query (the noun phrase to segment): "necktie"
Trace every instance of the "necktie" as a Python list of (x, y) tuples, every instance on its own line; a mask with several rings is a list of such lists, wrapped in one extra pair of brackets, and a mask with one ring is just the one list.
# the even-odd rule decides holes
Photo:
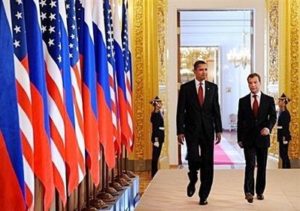
[(258, 106), (257, 95), (253, 95), (254, 101), (253, 102), (253, 106), (252, 107), (254, 116), (257, 117), (258, 111)]
[(198, 93), (198, 99), (201, 106), (203, 105), (204, 100), (203, 96), (203, 92), (202, 83), (199, 84)]

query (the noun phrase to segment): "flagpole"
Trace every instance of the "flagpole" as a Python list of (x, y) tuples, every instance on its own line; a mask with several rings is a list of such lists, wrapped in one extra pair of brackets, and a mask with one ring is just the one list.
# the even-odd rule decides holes
[(89, 182), (90, 178), (89, 180), (90, 175), (89, 173), (89, 169), (86, 163), (86, 208), (88, 209), (90, 208), (89, 193), (90, 189), (89, 191)]

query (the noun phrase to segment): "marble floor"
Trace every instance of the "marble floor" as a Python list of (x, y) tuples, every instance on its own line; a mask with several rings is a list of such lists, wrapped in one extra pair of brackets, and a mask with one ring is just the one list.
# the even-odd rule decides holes
[[(222, 137), (223, 135), (223, 139), (222, 142), (226, 142), (226, 144), (222, 143), (222, 144), (226, 145), (225, 150), (228, 149), (232, 151), (234, 151), (235, 156), (238, 156), (243, 157), (243, 152), (241, 148), (237, 145), (236, 136), (236, 132), (232, 131), (234, 132), (223, 132)], [(144, 171), (142, 172), (134, 172), (139, 176), (140, 180), (140, 193), (142, 196), (144, 192), (152, 180), (150, 171)], [(215, 164), (214, 168), (217, 169), (244, 169), (244, 163), (239, 162), (235, 162), (235, 164), (227, 165)], [(277, 169), (278, 167), (278, 161), (275, 157), (269, 156), (268, 160), (268, 164), (267, 168), (270, 169)], [(185, 148), (182, 148), (182, 156), (183, 166), (181, 167), (173, 167), (172, 169), (182, 168), (186, 168), (187, 164), (184, 159), (185, 155)], [(232, 152), (225, 152), (229, 154)]]
[[(252, 210), (257, 211), (300, 211), (300, 182), (299, 177), (300, 173), (300, 169), (267, 169), (267, 185), (264, 193), (265, 199), (263, 200), (257, 200), (255, 196), (253, 203), (249, 203), (244, 199), (243, 186), (243, 181), (244, 169), (215, 169), (214, 181), (211, 192), (208, 199), (208, 205), (204, 206), (199, 206), (198, 201), (199, 203), (198, 193), (191, 197), (186, 197), (186, 186), (188, 182), (187, 173), (187, 168), (182, 169), (165, 169), (159, 170), (149, 185), (135, 208), (136, 211), (148, 211), (189, 210), (193, 210), (228, 211)], [(197, 193), (199, 186), (199, 181), (196, 185), (196, 193)]]

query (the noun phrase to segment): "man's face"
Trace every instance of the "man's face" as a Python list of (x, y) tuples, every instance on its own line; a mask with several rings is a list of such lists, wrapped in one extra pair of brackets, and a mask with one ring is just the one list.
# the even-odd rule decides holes
[(260, 89), (261, 84), (257, 76), (256, 76), (252, 78), (249, 78), (248, 80), (248, 84), (249, 88), (252, 93), (257, 93), (261, 90)]
[(282, 108), (283, 106), (284, 108), (285, 104), (284, 100), (280, 99), (278, 99), (278, 106)]
[(206, 79), (207, 77), (207, 64), (199, 64), (195, 70), (194, 71), (195, 76), (198, 81), (201, 81)]
[(162, 102), (161, 101), (157, 101), (156, 104), (156, 106), (159, 110), (162, 106)]

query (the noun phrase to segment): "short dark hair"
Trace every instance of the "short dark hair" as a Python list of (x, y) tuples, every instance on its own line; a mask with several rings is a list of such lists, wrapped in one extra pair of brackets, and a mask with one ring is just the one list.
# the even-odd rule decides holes
[(198, 65), (203, 64), (207, 64), (205, 61), (201, 60), (197, 60), (194, 64), (194, 70), (196, 70), (198, 66)]
[(261, 82), (261, 78), (259, 74), (257, 73), (252, 73), (248, 75), (247, 80), (248, 82), (249, 80), (250, 79), (256, 77), (258, 78), (259, 82)]

